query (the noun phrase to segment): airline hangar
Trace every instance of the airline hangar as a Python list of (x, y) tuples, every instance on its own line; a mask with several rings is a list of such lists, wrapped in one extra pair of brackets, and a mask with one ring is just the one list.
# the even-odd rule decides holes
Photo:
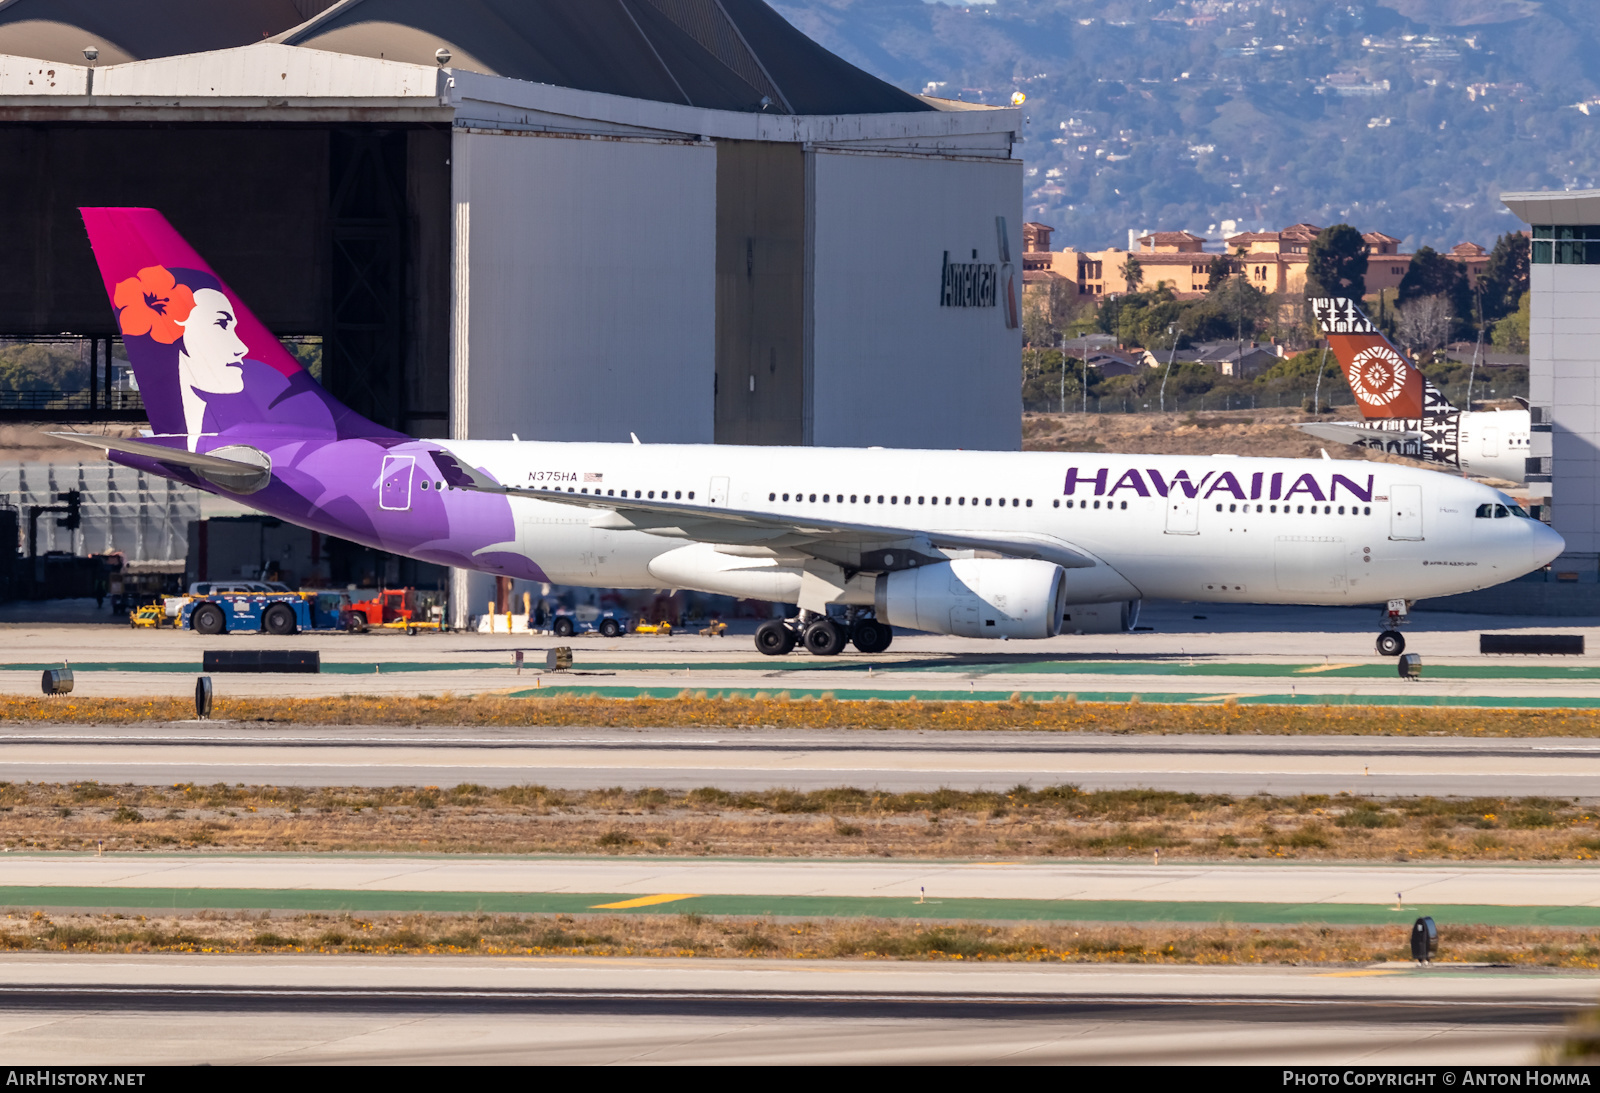
[(910, 96), (814, 44), (759, 0), (346, 0), (330, 5), (318, 0), (0, 0), (0, 244), (9, 258), (0, 281), (0, 336), (115, 334), (75, 209), (82, 204), (160, 207), (279, 335), (321, 335), (324, 383), (374, 419), (419, 435), (661, 441), (1016, 449), (1020, 427), (1015, 311), (1008, 306), (1011, 255), (1021, 251), (1020, 112)]

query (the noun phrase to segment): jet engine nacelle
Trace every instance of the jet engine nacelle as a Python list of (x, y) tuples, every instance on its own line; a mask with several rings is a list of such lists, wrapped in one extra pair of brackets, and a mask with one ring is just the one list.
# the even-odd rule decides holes
[(893, 626), (966, 637), (1030, 639), (1052, 637), (1060, 632), (1065, 604), (1066, 586), (1065, 571), (1059, 566), (1046, 561), (1009, 559), (960, 559), (884, 574), (877, 578), (875, 598), (876, 618)]

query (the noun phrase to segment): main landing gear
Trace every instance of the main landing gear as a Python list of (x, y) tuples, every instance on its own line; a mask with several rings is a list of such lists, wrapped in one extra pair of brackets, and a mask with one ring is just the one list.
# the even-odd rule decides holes
[(1388, 657), (1398, 657), (1404, 652), (1406, 643), (1398, 628), (1406, 621), (1409, 605), (1405, 599), (1389, 600), (1381, 615), (1381, 621), (1387, 628), (1376, 638), (1376, 651), (1381, 655)]
[(756, 630), (755, 643), (758, 651), (765, 655), (778, 656), (789, 654), (798, 643), (815, 656), (833, 656), (842, 652), (847, 644), (853, 644), (862, 653), (881, 653), (892, 643), (892, 627), (869, 616), (836, 619), (803, 610), (797, 618), (768, 620)]

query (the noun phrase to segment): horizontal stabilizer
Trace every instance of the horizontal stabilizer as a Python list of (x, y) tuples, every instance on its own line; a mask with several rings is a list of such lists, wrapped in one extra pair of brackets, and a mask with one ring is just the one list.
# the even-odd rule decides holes
[(1391, 444), (1417, 445), (1423, 440), (1423, 434), (1417, 430), (1400, 430), (1376, 429), (1355, 424), (1315, 422), (1298, 424), (1297, 428), (1318, 439), (1341, 444), (1369, 447), (1386, 447)]
[[(209, 481), (231, 492), (245, 494), (256, 492), (271, 479), (271, 462), (265, 453), (249, 446), (231, 445), (210, 453), (189, 452), (186, 447), (171, 447), (146, 440), (64, 432), (48, 432), (50, 436), (104, 451), (159, 461), (168, 464), (190, 468)], [(188, 437), (173, 437), (177, 441), (186, 442)]]

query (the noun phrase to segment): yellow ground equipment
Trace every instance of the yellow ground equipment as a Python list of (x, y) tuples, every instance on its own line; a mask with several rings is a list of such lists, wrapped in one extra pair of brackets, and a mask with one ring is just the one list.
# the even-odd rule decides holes
[(664, 620), (658, 623), (652, 624), (641, 620), (634, 628), (634, 633), (645, 634), (654, 634), (662, 636), (671, 636), (673, 629), (671, 624)]
[(178, 620), (167, 616), (163, 603), (141, 605), (133, 612), (129, 616), (131, 626), (135, 628), (150, 628), (155, 629), (175, 627)]
[(728, 628), (726, 624), (719, 620), (714, 619), (705, 627), (698, 631), (699, 636), (706, 637), (724, 637)]

